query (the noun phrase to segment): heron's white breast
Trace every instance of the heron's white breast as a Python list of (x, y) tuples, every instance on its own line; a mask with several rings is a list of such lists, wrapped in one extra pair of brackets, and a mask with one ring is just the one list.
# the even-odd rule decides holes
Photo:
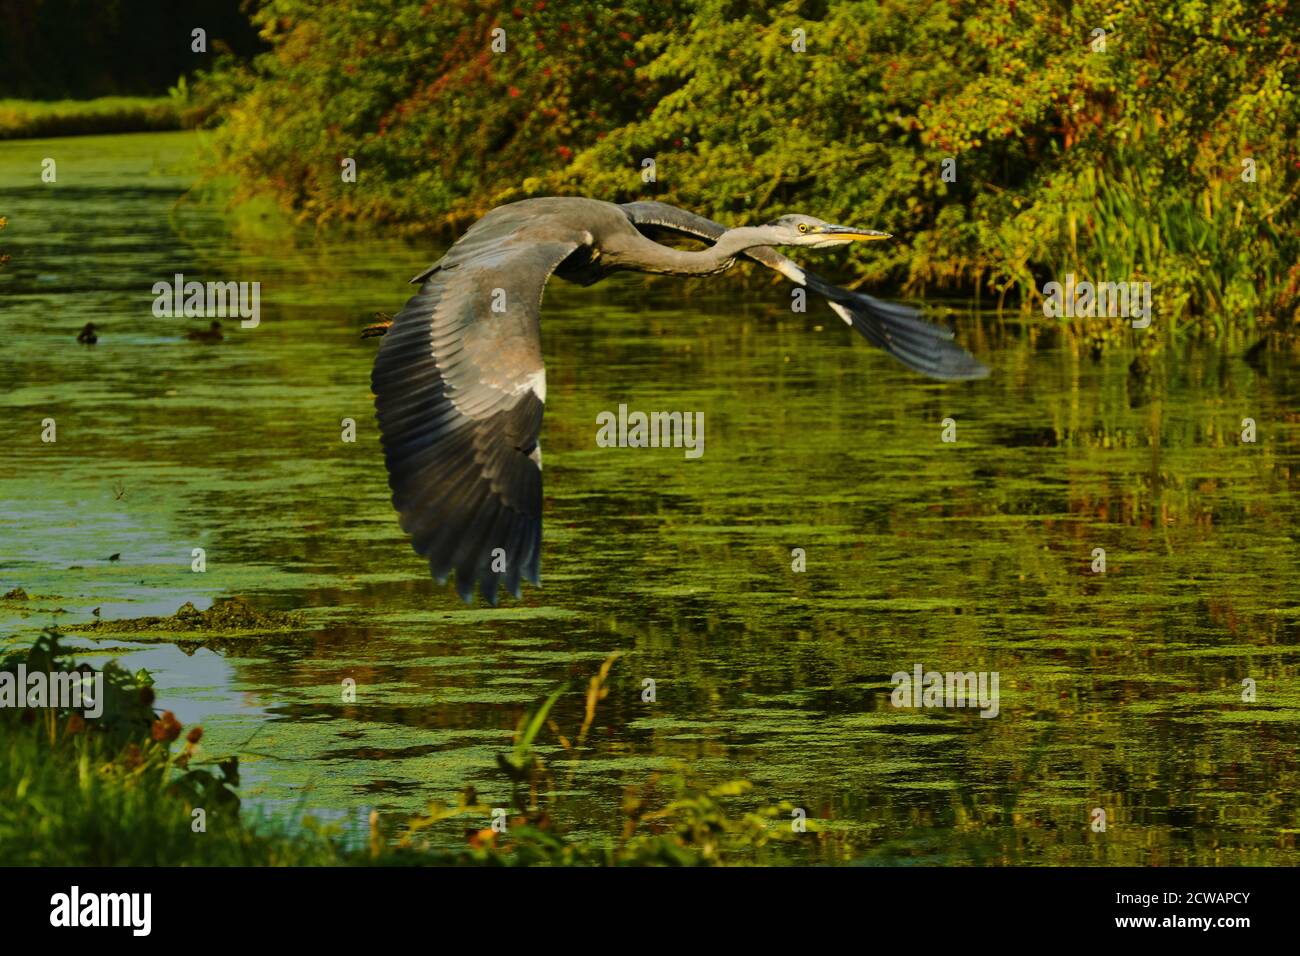
[(529, 376), (524, 385), (533, 391), (544, 404), (546, 400), (546, 382), (545, 369), (543, 368)]

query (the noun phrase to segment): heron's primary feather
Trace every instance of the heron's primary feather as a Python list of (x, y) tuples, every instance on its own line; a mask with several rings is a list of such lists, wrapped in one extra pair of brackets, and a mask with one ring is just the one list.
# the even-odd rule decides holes
[[(868, 340), (913, 370), (938, 379), (953, 380), (980, 378), (988, 375), (988, 368), (955, 343), (951, 331), (921, 319), (919, 310), (841, 288), (800, 266), (770, 247), (754, 247), (743, 253), (749, 258), (778, 271), (791, 280), (826, 298), (832, 310)], [(620, 206), (631, 222), (639, 228), (658, 228), (714, 242), (728, 229), (722, 224), (667, 204), (655, 201), (638, 201)]]
[(504, 206), (480, 220), (424, 275), (420, 291), (407, 302), (384, 337), (371, 377), (394, 505), (416, 551), (428, 559), (432, 575), (442, 583), (454, 572), (457, 590), (465, 601), (472, 601), (476, 584), (494, 605), (500, 585), (519, 597), (521, 576), (537, 584), (540, 572), (542, 484), (539, 438), (545, 394), (539, 311), (544, 284), (562, 261), (590, 238), (520, 210)]

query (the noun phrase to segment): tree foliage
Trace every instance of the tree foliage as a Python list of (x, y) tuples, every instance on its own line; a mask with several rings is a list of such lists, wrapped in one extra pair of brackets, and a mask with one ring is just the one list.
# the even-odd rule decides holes
[[(1045, 0), (990, 5), (967, 0), (809, 0), (759, 5), (730, 0), (677, 0), (605, 4), (382, 0), (269, 0), (254, 17), (271, 50), (248, 67), (229, 66), (207, 77), (204, 94), (228, 104), (218, 142), (218, 168), (237, 174), (243, 195), (268, 191), (309, 221), (374, 220), (445, 232), (500, 202), (540, 194), (584, 194), (612, 200), (658, 197), (735, 224), (793, 210), (889, 230), (898, 241), (852, 261), (863, 277), (924, 293), (941, 289), (1035, 298), (1044, 280), (1069, 272), (1102, 281), (1151, 281), (1168, 316), (1191, 315), (1212, 331), (1262, 320), (1294, 325), (1297, 300), (1297, 119), (1294, 64), (1299, 61), (1296, 1), (1149, 4), (1087, 0), (1065, 6)], [(357, 183), (343, 182), (339, 169), (345, 156), (357, 160)], [(505, 30), (506, 51), (491, 49), (495, 29)], [(655, 160), (655, 182), (642, 179), (643, 160)]]
[[(497, 0), (446, 0), (424, 3), (395, 0), (310, 2), (270, 0), (254, 16), (262, 36), (274, 48), (247, 69), (230, 61), (203, 84), (202, 94), (229, 103), (217, 146), (222, 168), (237, 173), (245, 194), (268, 189), (307, 218), (319, 222), (358, 219), (441, 227), (492, 205), (493, 198), (539, 172), (557, 170), (639, 109), (645, 92), (635, 81), (637, 35), (669, 26), (674, 5), (638, 0), (621, 4), (502, 3)], [(357, 184), (344, 183), (340, 166), (349, 157), (357, 164)], [(504, 52), (491, 49), (503, 39)]]

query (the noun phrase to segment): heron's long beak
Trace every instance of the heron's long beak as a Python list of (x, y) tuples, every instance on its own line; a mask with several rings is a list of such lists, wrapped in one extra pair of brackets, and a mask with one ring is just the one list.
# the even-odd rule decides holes
[(835, 225), (828, 225), (817, 230), (822, 234), (832, 238), (853, 241), (863, 241), (882, 240), (891, 238), (891, 234), (875, 230)]

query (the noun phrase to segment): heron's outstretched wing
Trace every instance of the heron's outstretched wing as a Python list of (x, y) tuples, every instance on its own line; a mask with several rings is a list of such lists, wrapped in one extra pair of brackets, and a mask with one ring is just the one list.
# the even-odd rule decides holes
[[(955, 343), (951, 331), (920, 319), (920, 310), (839, 287), (806, 270), (770, 247), (748, 249), (746, 256), (781, 273), (794, 282), (826, 298), (831, 309), (867, 339), (913, 370), (938, 379), (953, 380), (980, 378), (988, 375), (988, 368)], [(642, 201), (620, 205), (632, 224), (641, 229), (659, 228), (713, 242), (726, 231), (726, 226), (662, 202)]]
[(489, 602), (495, 604), (500, 583), (518, 598), (521, 576), (538, 584), (541, 546), (542, 481), (539, 436), (545, 397), (545, 375), (540, 340), (540, 303), (545, 283), (558, 265), (588, 237), (566, 235), (566, 230), (508, 213), (506, 206), (476, 223), (434, 267), (422, 274), (423, 283), (386, 332), (371, 377), (394, 505), (416, 551), (427, 558), (433, 577), (443, 584), (454, 570), (458, 594), (472, 604), (476, 581)]

